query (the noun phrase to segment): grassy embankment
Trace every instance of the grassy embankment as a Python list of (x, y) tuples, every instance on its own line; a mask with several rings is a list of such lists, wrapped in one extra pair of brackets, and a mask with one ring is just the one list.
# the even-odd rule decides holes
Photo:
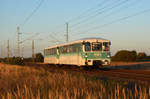
[(0, 64), (0, 98), (5, 99), (113, 99), (111, 98), (116, 99), (120, 97), (120, 99), (135, 98), (144, 99), (148, 99), (150, 96), (150, 87), (139, 86), (135, 84), (131, 86), (130, 87), (128, 82), (119, 82), (113, 81), (101, 80), (96, 77), (92, 77), (81, 73), (74, 72), (74, 73), (63, 71), (51, 70), (51, 72), (47, 71), (42, 68), (38, 68), (22, 66), (16, 66), (14, 65), (12, 66), (4, 64)]

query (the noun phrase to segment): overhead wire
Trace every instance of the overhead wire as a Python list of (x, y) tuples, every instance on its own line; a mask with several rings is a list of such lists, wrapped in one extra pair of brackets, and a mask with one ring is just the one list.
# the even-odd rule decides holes
[[(88, 10), (78, 16), (68, 21), (68, 22), (74, 22), (75, 20), (81, 20), (80, 22), (77, 23), (70, 26), (69, 28), (71, 29), (75, 24), (76, 26), (78, 25), (81, 24), (82, 21), (86, 21), (88, 19), (92, 17), (87, 16), (90, 15), (91, 16), (92, 15), (93, 18), (93, 14), (96, 14), (97, 15), (97, 14), (102, 14), (103, 12), (105, 12), (105, 9), (108, 10), (112, 9), (113, 7), (115, 8), (115, 7), (117, 7), (118, 5), (122, 4), (128, 1), (128, 0), (126, 0), (122, 2), (121, 0), (117, 0), (115, 2), (112, 2), (104, 6), (103, 8), (102, 5), (103, 5), (108, 2), (109, 0), (104, 0), (100, 3), (98, 5), (96, 5), (96, 7), (95, 6), (87, 10)], [(60, 32), (52, 32), (56, 34), (59, 34)], [(86, 20), (81, 20), (81, 19), (86, 18)], [(116, 2), (119, 2), (119, 3), (116, 5)], [(99, 8), (99, 7), (102, 7), (102, 8)], [(86, 16), (86, 17), (83, 17), (83, 16)], [(107, 7), (108, 9), (106, 9)], [(90, 11), (92, 11), (92, 13)], [(87, 19), (86, 17), (88, 17)], [(63, 32), (65, 32), (64, 30)], [(63, 36), (60, 36), (63, 37)], [(86, 14), (86, 13), (88, 13)], [(121, 2), (120, 2), (121, 1)], [(115, 5), (114, 4), (115, 4)], [(112, 6), (112, 7), (111, 7)], [(101, 10), (102, 10), (102, 11)], [(103, 11), (104, 10), (104, 11)], [(100, 12), (101, 11), (101, 12)], [(95, 15), (94, 15), (95, 16)], [(83, 18), (82, 17), (83, 17)]]
[[(25, 19), (23, 22), (23, 23), (20, 24), (19, 27), (23, 28), (24, 26), (33, 16), (39, 9), (43, 3), (45, 1), (43, 0), (39, 0), (39, 3), (33, 10)], [(32, 39), (33, 36), (32, 36), (31, 37), (21, 41), (20, 44), (24, 43), (26, 40)], [(37, 32), (34, 36), (39, 34), (37, 34)]]
[(129, 1), (130, 0), (125, 0), (121, 1), (117, 0), (117, 2), (112, 3), (114, 4), (106, 5), (108, 6), (104, 7), (104, 9), (102, 8), (101, 10), (103, 11), (98, 11), (98, 12), (94, 14), (90, 14), (92, 15), (90, 16), (84, 20), (81, 21), (73, 25), (72, 24), (72, 28), (77, 27), (77, 26), (86, 22), (96, 17), (98, 17), (98, 15), (101, 15), (111, 10), (113, 10), (113, 9), (118, 7)]
[[(135, 0), (135, 1), (128, 5), (126, 5), (120, 8), (119, 9), (112, 12), (103, 16), (102, 18), (106, 18), (111, 16), (123, 10), (127, 10), (129, 8), (134, 6), (132, 5), (134, 5), (140, 2), (139, 0)], [(90, 24), (92, 24), (91, 22)]]
[(57, 38), (51, 34), (48, 35), (53, 39), (53, 41), (59, 42), (63, 42), (61, 39)]
[[(62, 36), (63, 35), (60, 36), (60, 32), (56, 32), (52, 32), (50, 33), (44, 37), (45, 39), (45, 40), (49, 38), (49, 37), (56, 38), (56, 40), (60, 40), (64, 41), (61, 39), (64, 39), (63, 36), (65, 36), (65, 33), (65, 32), (61, 32), (62, 33), (64, 33), (64, 35)], [(51, 35), (55, 34), (55, 37)]]
[(103, 13), (112, 8), (109, 7), (114, 6), (114, 4), (115, 4), (121, 1), (122, 0), (115, 0), (115, 1), (108, 4), (101, 8), (100, 8), (93, 12), (89, 13), (89, 15), (85, 17), (84, 18), (84, 19), (78, 22), (76, 22), (76, 23), (71, 25), (70, 27), (72, 28), (77, 26), (87, 21), (88, 21), (93, 18), (97, 16), (96, 15), (102, 14)]
[[(89, 9), (83, 13), (76, 17), (68, 21), (70, 23), (71, 22), (75, 22), (73, 21), (77, 22), (74, 20), (79, 20), (83, 21), (80, 19), (83, 19), (87, 17), (90, 17), (88, 16), (94, 13), (97, 13), (101, 10), (105, 9), (113, 4), (114, 4), (119, 1), (122, 1), (120, 0), (116, 0), (116, 1), (112, 3), (112, 2), (108, 4), (103, 7), (101, 6), (103, 5), (109, 1), (110, 0), (103, 0), (102, 2), (95, 6)], [(59, 34), (61, 32), (54, 32), (55, 34)], [(70, 28), (70, 29), (74, 26), (72, 25), (68, 27)], [(101, 7), (103, 8), (98, 8)], [(64, 30), (63, 32), (65, 32)], [(63, 37), (62, 35), (61, 37)], [(86, 15), (86, 13), (87, 13), (87, 14)], [(85, 17), (84, 18), (84, 16), (85, 16)], [(76, 25), (77, 25), (77, 24), (76, 23)]]
[(104, 0), (98, 4), (97, 5), (92, 7), (92, 8), (87, 9), (86, 11), (75, 17), (67, 21), (68, 23), (73, 22), (77, 20), (81, 20), (80, 19), (87, 16), (87, 14), (88, 14), (92, 11), (96, 10), (97, 12), (98, 7), (100, 7), (109, 1), (110, 0)]
[[(135, 0), (135, 1), (131, 3), (120, 8), (109, 13), (105, 15), (100, 18), (102, 20), (109, 17), (114, 15), (115, 14), (121, 12), (119, 11), (125, 10), (131, 7), (134, 7), (132, 6), (140, 2), (139, 0)], [(91, 22), (88, 22), (88, 25), (85, 21), (82, 26), (86, 25), (87, 28), (87, 26), (92, 24), (92, 26), (95, 22), (96, 24), (97, 19), (93, 21), (91, 19)], [(79, 30), (81, 28), (81, 24), (79, 29), (79, 27), (75, 27), (74, 30)], [(128, 3), (130, 2), (126, 2), (124, 3)], [(74, 31), (72, 34), (75, 33)], [(120, 6), (121, 6), (121, 5), (120, 4)], [(119, 7), (119, 6), (118, 5), (118, 7)], [(85, 25), (85, 23), (86, 23), (86, 24)]]
[[(148, 9), (146, 9), (142, 11), (135, 13), (131, 15), (126, 16), (112, 21), (101, 25), (96, 27), (91, 28), (85, 31), (84, 32), (84, 33), (89, 32), (89, 31), (98, 29), (108, 26), (112, 24), (117, 23), (121, 21), (123, 21), (133, 17), (135, 17), (142, 14), (147, 13), (145, 12), (150, 12), (150, 8)], [(77, 33), (74, 35), (78, 35), (82, 33)]]
[[(93, 8), (88, 9), (84, 12), (78, 16), (71, 19), (67, 21), (68, 23), (75, 22), (75, 20), (79, 20), (83, 18), (83, 17), (87, 15), (87, 13), (90, 14), (88, 13), (96, 9), (97, 11), (98, 7), (99, 7), (108, 2), (110, 0), (104, 0), (98, 4), (97, 5), (92, 7)], [(61, 31), (51, 32), (54, 33), (57, 37), (61, 37), (62, 38), (64, 36), (58, 36), (56, 35), (61, 33), (59, 32), (64, 33), (65, 33), (65, 27), (63, 31)], [(58, 31), (58, 28), (62, 28), (62, 25), (58, 25), (60, 26), (57, 26), (53, 29), (57, 29)], [(47, 38), (47, 37), (46, 36), (46, 38)]]
[[(104, 8), (105, 7), (101, 8), (98, 8), (98, 11), (96, 7), (96, 10), (94, 10), (96, 12), (89, 13), (91, 11), (92, 11), (94, 7), (90, 9), (87, 10), (87, 12), (84, 12), (83, 15), (82, 14), (77, 17), (70, 20), (67, 22), (75, 22), (73, 21), (77, 22), (75, 20), (81, 20), (81, 21), (80, 21), (77, 23), (70, 26), (70, 28), (74, 28), (74, 27), (83, 23), (90, 19), (94, 18), (94, 17), (103, 13), (107, 11), (108, 9), (108, 11), (113, 9), (114, 8), (115, 8), (128, 1), (130, 0), (125, 0), (118, 3), (117, 4), (115, 3), (121, 0), (116, 0), (118, 1), (112, 3), (116, 4), (115, 5), (113, 7), (111, 2), (109, 5), (104, 6), (106, 7)], [(40, 7), (42, 4), (44, 0), (41, 0), (41, 1), (38, 6), (37, 6), (35, 10), (33, 10), (33, 11), (25, 20), (22, 25), (23, 26), (33, 15)], [(113, 20), (115, 21), (112, 21), (108, 23), (101, 25), (100, 28), (106, 26), (110, 24), (112, 24), (116, 22), (118, 20)], [(91, 14), (91, 16), (87, 16), (88, 18), (82, 16), (87, 15), (85, 14), (88, 12), (88, 14)], [(54, 32), (52, 33), (58, 34), (61, 32)], [(128, 17), (125, 17), (121, 20), (125, 19), (128, 19)], [(102, 2), (106, 3), (106, 1), (109, 2), (107, 1), (109, 0), (105, 0)], [(93, 30), (91, 29), (93, 28), (89, 29), (86, 31), (86, 32), (90, 30)], [(93, 27), (95, 28), (99, 28), (100, 27)], [(84, 19), (86, 20), (82, 20), (81, 19), (81, 18)], [(60, 36), (58, 37), (62, 37), (64, 36)], [(99, 6), (101, 5), (100, 3)], [(111, 5), (111, 7), (109, 6), (110, 5)]]
[[(86, 17), (83, 17), (87, 19), (85, 19), (83, 20), (79, 19), (83, 16), (86, 15), (88, 14), (83, 13), (83, 15), (82, 14), (75, 18), (71, 20), (69, 20), (69, 22), (74, 21), (78, 19), (79, 20), (80, 20), (82, 21), (80, 21), (77, 23), (70, 26), (70, 30), (71, 29), (77, 26), (78, 25), (82, 24), (83, 23), (87, 22), (87, 20), (89, 20), (95, 17), (98, 17), (95, 15), (99, 15), (104, 13), (117, 7), (120, 6), (125, 3), (129, 1), (130, 0), (123, 0), (125, 1), (119, 0), (114, 1), (116, 2), (112, 2), (108, 4), (101, 8), (96, 8), (96, 11), (94, 7), (93, 8), (89, 9), (87, 11), (90, 16), (87, 16), (87, 18)], [(95, 7), (98, 7), (103, 4), (107, 2), (105, 1), (109, 1), (108, 0), (104, 0), (102, 4), (99, 4)], [(93, 11), (93, 9), (94, 8), (94, 12), (90, 13), (89, 12), (89, 11)]]
[[(43, 40), (48, 42), (53, 40), (54, 41), (55, 40), (56, 42), (64, 42), (64, 38), (62, 38), (62, 36), (58, 36), (58, 34), (57, 35), (55, 34), (55, 36), (53, 35), (54, 33), (49, 33), (49, 35), (47, 35), (46, 37), (43, 37)], [(61, 37), (61, 38), (60, 37)]]
[(21, 41), (20, 44), (24, 43), (25, 41), (30, 40), (39, 35), (41, 33), (36, 33), (30, 37), (26, 39)]
[(27, 20), (28, 22), (31, 18), (37, 11), (41, 6), (43, 4), (44, 0), (40, 0), (40, 2), (39, 3), (31, 13), (30, 15), (29, 13), (29, 16), (25, 18), (24, 22), (21, 24), (20, 25), (22, 28), (27, 22)]

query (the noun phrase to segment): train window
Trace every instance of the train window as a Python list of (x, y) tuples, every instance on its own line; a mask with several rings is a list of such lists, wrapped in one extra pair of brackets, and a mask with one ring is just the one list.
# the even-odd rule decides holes
[(60, 47), (59, 51), (60, 49), (60, 53), (72, 53), (80, 51), (81, 47), (81, 44), (71, 44), (73, 45), (69, 45), (61, 47)]
[(91, 51), (91, 46), (90, 42), (87, 42), (83, 45), (85, 45), (85, 51)]
[(74, 44), (73, 47), (73, 52), (79, 52), (81, 48), (81, 44)]
[(56, 48), (53, 48), (51, 53), (52, 55), (57, 54), (57, 52)]
[(72, 46), (72, 52), (76, 52), (76, 48), (74, 43)]
[(52, 53), (52, 49), (50, 49), (49, 51), (48, 49), (48, 54), (51, 55)]
[(109, 42), (109, 45), (111, 45), (111, 42)]
[(47, 52), (45, 48), (44, 53), (44, 55), (47, 55)]
[(62, 47), (59, 47), (59, 52), (62, 53)]
[(47, 50), (47, 55), (50, 55), (50, 49)]
[(60, 53), (67, 53), (67, 46), (62, 46), (64, 47), (60, 47)]
[(64, 46), (63, 49), (63, 53), (67, 53), (67, 46)]
[(47, 49), (44, 50), (44, 55), (47, 55)]
[(67, 53), (71, 52), (70, 51), (70, 46), (67, 46)]
[(47, 49), (44, 51), (45, 55), (49, 55), (50, 53), (50, 49)]
[(103, 48), (104, 46), (103, 50), (105, 51), (109, 51), (110, 42), (103, 42)]
[(68, 47), (68, 52), (73, 52), (73, 47), (74, 46), (70, 45)]
[(56, 48), (51, 48), (53, 49), (49, 49), (45, 50), (45, 55), (52, 55), (57, 54), (57, 52)]
[(94, 43), (92, 43), (92, 50), (95, 51), (102, 51), (102, 43), (98, 42)]

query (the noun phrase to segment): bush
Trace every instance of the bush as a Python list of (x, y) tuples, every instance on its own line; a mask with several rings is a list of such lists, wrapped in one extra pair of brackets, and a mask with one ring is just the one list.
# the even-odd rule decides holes
[(24, 65), (24, 59), (20, 57), (16, 57), (15, 59), (14, 57), (14, 63), (18, 65)]
[(128, 62), (132, 61), (136, 61), (137, 54), (136, 51), (132, 51), (122, 50), (120, 51), (119, 51), (115, 54), (116, 55), (112, 57), (112, 61), (124, 61)]
[(138, 52), (137, 59), (140, 60), (141, 59), (145, 59), (147, 57), (146, 53), (142, 52), (140, 52), (139, 54)]
[(24, 59), (21, 57), (13, 57), (9, 58), (5, 58), (4, 61), (5, 63), (15, 65), (24, 65)]
[(33, 61), (32, 57), (28, 57), (30, 58), (24, 58), (24, 62), (33, 62)]
[(35, 62), (43, 62), (44, 61), (44, 57), (41, 53), (37, 53), (35, 56)]
[(2, 60), (4, 59), (0, 58), (0, 62), (4, 61)]

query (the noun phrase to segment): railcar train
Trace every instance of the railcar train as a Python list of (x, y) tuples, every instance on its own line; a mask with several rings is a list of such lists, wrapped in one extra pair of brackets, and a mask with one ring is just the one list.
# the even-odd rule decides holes
[(86, 38), (82, 39), (71, 42), (66, 43), (53, 46), (49, 47), (44, 49), (44, 63), (53, 64), (64, 64), (69, 65), (86, 66), (102, 66), (109, 65), (111, 61), (111, 57), (110, 48), (111, 42), (108, 40), (100, 38)]

